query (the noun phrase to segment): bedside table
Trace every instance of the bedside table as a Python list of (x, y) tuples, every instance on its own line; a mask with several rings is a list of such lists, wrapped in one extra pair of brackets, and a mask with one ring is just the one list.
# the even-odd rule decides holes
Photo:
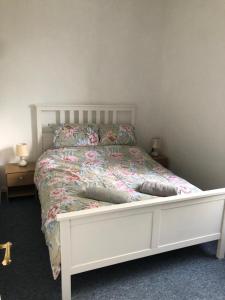
[(165, 156), (160, 154), (160, 155), (156, 157), (154, 156), (149, 155), (154, 159), (154, 160), (166, 168), (168, 168), (169, 164), (168, 157)]
[(23, 167), (19, 167), (17, 163), (10, 163), (5, 166), (6, 183), (7, 187), (7, 199), (11, 198), (15, 198), (17, 197), (35, 195), (36, 193), (35, 191), (34, 180), (35, 162), (29, 162), (27, 166)]
[(0, 205), (2, 201), (2, 194), (6, 192), (7, 188), (6, 187), (5, 172), (3, 166), (0, 166)]

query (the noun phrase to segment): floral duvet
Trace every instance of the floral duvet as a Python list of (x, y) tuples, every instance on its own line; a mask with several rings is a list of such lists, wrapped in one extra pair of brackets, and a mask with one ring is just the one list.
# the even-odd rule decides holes
[(112, 146), (96, 146), (65, 148), (47, 150), (39, 159), (36, 166), (35, 177), (35, 182), (38, 189), (42, 212), (42, 229), (45, 235), (47, 245), (49, 249), (50, 260), (54, 278), (56, 279), (60, 271), (60, 248), (59, 225), (55, 218), (56, 214), (71, 211), (75, 211), (94, 208), (113, 204), (85, 198), (82, 197), (82, 193), (88, 185), (95, 185), (99, 187), (114, 188), (119, 190), (128, 192), (134, 201), (138, 201), (147, 197), (152, 197), (137, 192), (139, 185), (146, 180), (157, 180), (161, 182), (171, 183), (175, 185), (179, 194), (198, 191), (200, 190), (183, 179), (176, 176), (153, 160), (145, 151), (135, 146), (126, 146), (114, 145)]

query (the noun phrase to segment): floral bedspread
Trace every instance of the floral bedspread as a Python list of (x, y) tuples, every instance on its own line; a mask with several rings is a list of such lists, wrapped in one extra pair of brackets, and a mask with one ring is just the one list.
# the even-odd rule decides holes
[(55, 220), (56, 214), (71, 211), (76, 211), (85, 209), (89, 209), (113, 204), (85, 198), (82, 197), (82, 193), (88, 185), (95, 185), (99, 187), (114, 188), (118, 190), (129, 192), (131, 197), (134, 201), (138, 201), (147, 197), (152, 197), (137, 192), (138, 186), (146, 180), (157, 180), (163, 182), (169, 182), (175, 185), (179, 194), (198, 191), (200, 190), (183, 179), (174, 175), (174, 174), (157, 163), (143, 150), (135, 146), (124, 146), (115, 145), (111, 146), (96, 146), (65, 148), (47, 150), (39, 159), (36, 166), (35, 177), (35, 182), (38, 189), (42, 212), (42, 229), (45, 235), (47, 245), (49, 249), (50, 261), (55, 280), (60, 272), (60, 250), (59, 223)]

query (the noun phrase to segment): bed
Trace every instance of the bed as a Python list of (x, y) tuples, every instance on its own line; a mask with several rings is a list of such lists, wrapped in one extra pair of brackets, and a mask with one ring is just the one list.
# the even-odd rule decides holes
[[(54, 278), (58, 276), (61, 269), (62, 293), (62, 300), (71, 300), (71, 275), (98, 268), (167, 251), (218, 239), (217, 258), (224, 258), (225, 246), (225, 216), (224, 211), (225, 189), (202, 191), (158, 164), (143, 150), (136, 146), (113, 145), (109, 146), (67, 147), (56, 149), (50, 149), (52, 144), (52, 124), (69, 123), (92, 123), (101, 124), (114, 123), (135, 123), (135, 107), (128, 105), (89, 105), (85, 106), (69, 105), (50, 106), (43, 105), (36, 106), (37, 118), (37, 146), (39, 158), (36, 168), (35, 177), (42, 209), (42, 227), (49, 250), (51, 264)], [(84, 198), (82, 194), (89, 183), (108, 188), (118, 189), (129, 193), (133, 201), (129, 203), (114, 205), (105, 201), (100, 201)], [(171, 182), (177, 187), (178, 195), (169, 197), (153, 197), (139, 193), (136, 188), (144, 181), (152, 179), (163, 182)]]

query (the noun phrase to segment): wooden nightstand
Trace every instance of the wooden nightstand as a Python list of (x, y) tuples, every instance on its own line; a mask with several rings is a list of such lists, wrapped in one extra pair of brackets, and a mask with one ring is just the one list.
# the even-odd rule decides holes
[(168, 168), (169, 164), (168, 157), (165, 156), (160, 154), (159, 156), (155, 157), (150, 155), (155, 161), (159, 163), (166, 168)]
[(14, 163), (7, 164), (5, 167), (6, 181), (7, 191), (7, 198), (13, 198), (17, 197), (35, 195), (34, 176), (35, 167), (35, 163), (31, 162), (26, 165), (28, 166), (22, 167), (18, 166), (18, 164)]
[(5, 177), (5, 172), (3, 167), (1, 165), (0, 170), (0, 205), (2, 201), (2, 194), (6, 192), (6, 188)]

